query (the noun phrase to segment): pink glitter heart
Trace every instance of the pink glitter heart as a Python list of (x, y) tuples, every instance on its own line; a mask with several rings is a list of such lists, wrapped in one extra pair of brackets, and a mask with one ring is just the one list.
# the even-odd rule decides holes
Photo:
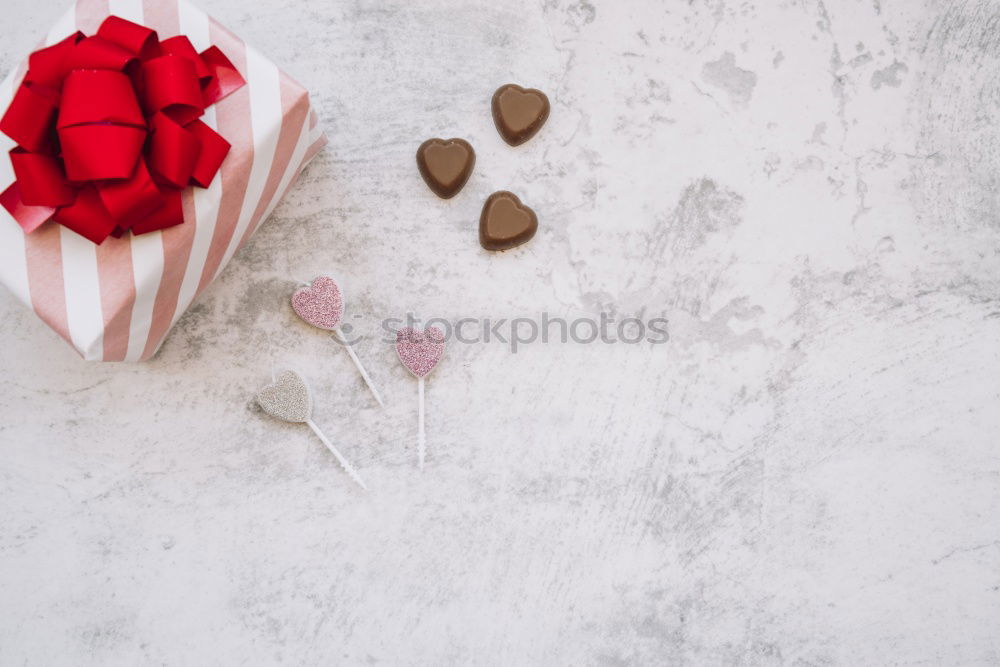
[(396, 350), (402, 364), (417, 377), (424, 377), (434, 369), (442, 357), (445, 349), (444, 334), (440, 328), (430, 327), (423, 332), (418, 331), (410, 327), (406, 327), (397, 332)]
[(309, 287), (300, 288), (293, 294), (291, 299), (293, 308), (298, 315), (308, 323), (316, 327), (329, 330), (336, 329), (343, 315), (344, 305), (340, 289), (332, 278), (325, 276), (321, 276), (314, 279)]

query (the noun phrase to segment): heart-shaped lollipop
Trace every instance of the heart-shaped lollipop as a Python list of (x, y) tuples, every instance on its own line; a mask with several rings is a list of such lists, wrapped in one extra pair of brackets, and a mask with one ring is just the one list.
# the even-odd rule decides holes
[(279, 420), (295, 423), (306, 423), (335, 457), (346, 473), (363, 489), (367, 488), (357, 471), (343, 456), (312, 420), (313, 401), (309, 386), (303, 377), (294, 371), (286, 369), (259, 391), (255, 397), (257, 403), (265, 412)]
[(296, 423), (306, 423), (311, 420), (312, 410), (312, 400), (310, 390), (304, 379), (296, 372), (288, 370), (283, 372), (271, 383), (262, 388), (256, 395), (256, 402), (265, 412), (279, 420)]
[(424, 406), (424, 378), (436, 367), (443, 355), (445, 347), (445, 334), (438, 327), (428, 327), (422, 332), (409, 327), (397, 330), (396, 350), (400, 360), (406, 369), (418, 378), (418, 461), (420, 469), (423, 470), (426, 451), (426, 444)]
[(292, 296), (292, 306), (296, 313), (305, 321), (315, 327), (332, 331), (337, 330), (342, 319), (344, 310), (344, 303), (341, 291), (335, 281), (327, 276), (319, 276), (313, 280), (309, 286), (296, 290)]
[(445, 349), (444, 334), (438, 327), (430, 327), (422, 332), (410, 327), (397, 331), (396, 349), (400, 360), (405, 367), (418, 378), (422, 378), (432, 371), (437, 365), (442, 357)]
[(354, 351), (353, 344), (347, 341), (340, 327), (344, 311), (344, 300), (342, 292), (334, 279), (328, 276), (318, 276), (311, 283), (295, 290), (291, 298), (293, 310), (306, 322), (318, 328), (331, 331), (338, 340), (345, 348), (367, 386), (380, 406), (385, 406), (372, 380)]

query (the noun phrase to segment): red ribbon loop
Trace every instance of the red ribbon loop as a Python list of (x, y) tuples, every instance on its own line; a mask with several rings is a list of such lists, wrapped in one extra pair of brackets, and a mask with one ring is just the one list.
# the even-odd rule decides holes
[(36, 51), (29, 56), (29, 69), (25, 77), (25, 82), (35, 85), (58, 89), (69, 70), (69, 58), (75, 49), (75, 45), (84, 37), (83, 33), (79, 32), (49, 47)]
[(70, 69), (104, 69), (122, 71), (132, 62), (136, 60), (135, 54), (116, 44), (100, 37), (95, 36), (81, 39), (72, 51), (68, 61)]
[(52, 123), (55, 118), (58, 105), (51, 95), (45, 95), (28, 84), (24, 84), (18, 90), (0, 124), (0, 131), (15, 140), (21, 148), (33, 152), (44, 152), (52, 146)]
[(212, 71), (197, 52), (189, 40), (186, 36), (176, 36), (160, 42), (160, 50), (163, 55), (170, 55), (184, 58), (192, 62), (195, 67), (196, 74), (201, 85), (212, 77)]
[(158, 38), (156, 32), (146, 27), (131, 22), (116, 16), (109, 16), (98, 29), (97, 36), (114, 43), (145, 60), (154, 57), (158, 54)]
[[(147, 168), (144, 160), (140, 159), (131, 177), (125, 180), (107, 182), (98, 186), (98, 191), (105, 207), (115, 220), (124, 221), (124, 225), (130, 225), (153, 211), (161, 204), (162, 194), (154, 182)], [(118, 224), (124, 231), (128, 228)]]
[(94, 69), (73, 70), (64, 82), (60, 112), (57, 125), (58, 129), (90, 123), (111, 123), (141, 127), (145, 127), (145, 121), (130, 80), (127, 76), (118, 71)]
[(232, 63), (221, 50), (213, 45), (200, 54), (202, 58), (212, 73), (212, 77), (204, 86), (204, 103), (206, 107), (212, 105), (228, 96), (245, 85), (245, 81)]
[(103, 205), (95, 187), (91, 184), (87, 184), (79, 190), (75, 201), (72, 205), (58, 209), (52, 218), (56, 221), (90, 240), (96, 244), (102, 243), (116, 226), (117, 222), (111, 216)]
[(231, 145), (220, 135), (207, 125), (199, 120), (195, 120), (185, 128), (199, 139), (201, 145), (201, 149), (191, 177), (192, 183), (203, 188), (208, 188), (210, 184), (230, 149)]
[(144, 106), (149, 113), (163, 112), (183, 124), (200, 117), (204, 110), (200, 82), (193, 62), (183, 57), (167, 55), (144, 62), (142, 68), (144, 83)]
[(79, 125), (58, 130), (67, 176), (70, 181), (76, 183), (95, 180), (130, 178), (146, 138), (146, 133), (144, 129), (118, 125)]
[(0, 130), (19, 144), (10, 154), (16, 181), (0, 194), (0, 201), (28, 234), (50, 218), (97, 243), (130, 230), (137, 235), (183, 223), (182, 190), (190, 185), (209, 187), (229, 151), (231, 144), (198, 119), (208, 107), (246, 84), (242, 76), (216, 46), (199, 54), (184, 35), (160, 41), (155, 31), (112, 15), (104, 21), (95, 36), (87, 37), (78, 32), (29, 56), (29, 70), (0, 122)]
[(21, 198), (24, 204), (31, 206), (41, 206), (58, 207), (72, 204), (76, 196), (76, 189), (67, 184), (67, 178), (61, 161), (55, 157), (37, 153), (31, 153), (18, 148), (11, 151), (11, 162), (18, 181), (21, 185)]
[(188, 185), (196, 165), (201, 147), (201, 143), (195, 135), (187, 131), (164, 113), (160, 113), (152, 118), (152, 132), (148, 157), (151, 170), (162, 180), (177, 188), (182, 188)]
[(177, 189), (167, 189), (163, 191), (159, 207), (146, 216), (136, 221), (130, 230), (135, 234), (140, 234), (165, 228), (183, 223), (182, 191)]

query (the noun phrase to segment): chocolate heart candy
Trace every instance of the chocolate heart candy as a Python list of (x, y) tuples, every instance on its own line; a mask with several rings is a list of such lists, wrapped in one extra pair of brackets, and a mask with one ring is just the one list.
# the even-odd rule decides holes
[(475, 162), (475, 152), (468, 142), (459, 138), (445, 140), (434, 138), (426, 141), (419, 147), (416, 156), (419, 172), (430, 189), (441, 198), (447, 199), (452, 197), (462, 189), (471, 175)]
[(533, 237), (537, 230), (537, 217), (533, 210), (522, 204), (517, 196), (507, 191), (494, 192), (486, 201), (481, 214), (479, 231), (480, 243), (486, 250), (506, 250), (525, 243)]
[(546, 121), (550, 111), (550, 105), (547, 96), (537, 89), (526, 89), (514, 84), (508, 84), (499, 88), (494, 94), (492, 100), (492, 113), (497, 130), (506, 142), (512, 146), (523, 144), (536, 134)]

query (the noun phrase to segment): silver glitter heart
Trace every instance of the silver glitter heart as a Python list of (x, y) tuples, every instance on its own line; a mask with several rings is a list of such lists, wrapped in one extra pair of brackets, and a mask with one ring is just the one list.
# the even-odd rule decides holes
[(279, 375), (276, 380), (259, 391), (256, 396), (256, 401), (261, 408), (270, 415), (283, 421), (300, 423), (307, 422), (311, 419), (312, 405), (310, 390), (304, 379), (297, 373), (287, 369)]

